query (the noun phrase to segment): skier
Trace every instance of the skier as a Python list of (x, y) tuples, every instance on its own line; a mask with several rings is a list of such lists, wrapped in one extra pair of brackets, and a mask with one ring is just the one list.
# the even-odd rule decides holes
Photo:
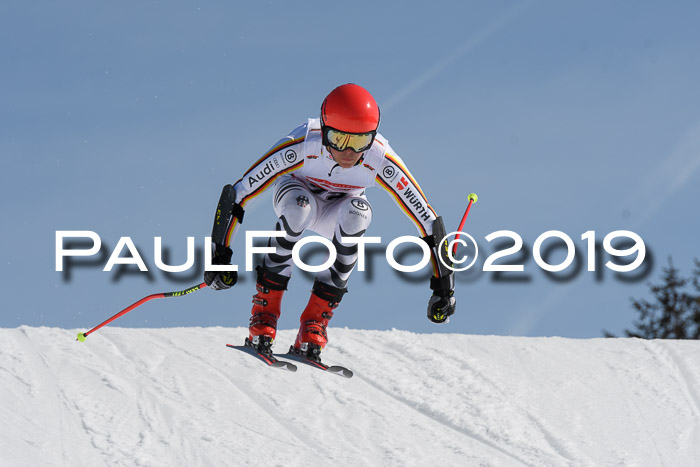
[[(355, 84), (344, 84), (334, 89), (322, 102), (320, 119), (310, 119), (277, 143), (234, 184), (224, 186), (218, 205), (212, 234), (213, 264), (229, 265), (233, 254), (230, 245), (243, 220), (246, 205), (274, 183), (273, 206), (278, 218), (275, 229), (284, 235), (270, 238), (268, 245), (276, 248), (276, 253), (267, 253), (257, 271), (257, 281), (246, 344), (265, 354), (271, 354), (283, 297), (292, 273), (292, 249), (306, 230), (311, 230), (331, 240), (337, 251), (337, 259), (329, 268), (317, 274), (309, 301), (300, 318), (300, 328), (291, 351), (317, 361), (328, 340), (326, 328), (347, 289), (346, 285), (357, 260), (358, 244), (340, 239), (363, 236), (372, 219), (372, 210), (365, 194), (366, 188), (378, 185), (385, 189), (415, 225), (430, 248), (433, 273), (429, 284), (433, 292), (428, 304), (428, 318), (435, 323), (444, 323), (455, 310), (453, 272), (438, 260), (438, 255), (446, 251), (446, 242), (437, 245), (446, 234), (442, 218), (437, 216), (404, 163), (381, 134), (377, 133), (380, 117), (378, 105), (367, 90)], [(205, 283), (215, 290), (228, 289), (237, 282), (237, 272), (206, 271), (204, 275)]]

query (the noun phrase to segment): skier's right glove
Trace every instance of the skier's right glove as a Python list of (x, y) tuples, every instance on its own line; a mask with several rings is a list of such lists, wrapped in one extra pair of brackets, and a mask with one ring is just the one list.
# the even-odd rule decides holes
[[(224, 290), (230, 288), (237, 283), (238, 275), (237, 271), (205, 271), (204, 276), (205, 283), (214, 290)], [(231, 265), (232, 249), (216, 243), (214, 255), (212, 259), (212, 265)]]
[(456, 306), (456, 301), (453, 290), (445, 289), (440, 289), (434, 291), (429, 301), (427, 315), (429, 320), (435, 323), (445, 323), (451, 315), (454, 314)]

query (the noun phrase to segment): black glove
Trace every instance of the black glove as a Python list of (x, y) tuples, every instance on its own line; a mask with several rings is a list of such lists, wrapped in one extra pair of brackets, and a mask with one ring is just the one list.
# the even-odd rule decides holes
[(429, 320), (435, 323), (443, 323), (447, 321), (449, 316), (455, 313), (456, 301), (453, 290), (443, 289), (439, 289), (434, 291), (429, 301), (427, 315)]
[[(230, 288), (237, 283), (238, 275), (237, 271), (205, 271), (204, 276), (204, 282), (214, 290), (224, 290)], [(214, 255), (212, 259), (212, 265), (231, 265), (232, 250), (228, 247), (218, 244), (216, 244)]]

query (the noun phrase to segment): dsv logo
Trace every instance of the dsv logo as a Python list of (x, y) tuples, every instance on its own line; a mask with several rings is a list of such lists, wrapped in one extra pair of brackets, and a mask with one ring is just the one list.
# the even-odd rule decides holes
[(353, 199), (351, 202), (352, 206), (359, 210), (363, 211), (367, 211), (369, 209), (369, 205), (365, 202), (363, 200), (357, 199)]

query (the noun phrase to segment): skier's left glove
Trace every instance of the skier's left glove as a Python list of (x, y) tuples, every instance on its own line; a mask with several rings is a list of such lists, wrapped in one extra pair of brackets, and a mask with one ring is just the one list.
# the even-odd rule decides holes
[[(214, 290), (224, 290), (230, 288), (237, 283), (238, 275), (237, 271), (205, 271), (204, 276), (204, 282)], [(212, 259), (212, 265), (229, 265), (231, 260), (232, 254), (232, 249), (216, 243), (214, 255)]]
[(423, 238), (431, 250), (437, 275), (430, 278), (430, 287), (433, 292), (428, 304), (427, 315), (429, 320), (435, 323), (442, 323), (447, 322), (449, 317), (455, 312), (456, 300), (454, 297), (454, 273), (452, 269), (452, 260), (449, 254), (448, 248), (447, 237), (442, 217), (437, 217), (433, 223), (433, 233)]
[(456, 301), (453, 290), (445, 289), (438, 289), (440, 290), (435, 290), (429, 300), (427, 314), (429, 320), (435, 323), (445, 323), (451, 315), (454, 314), (456, 306)]
[(450, 274), (440, 278), (431, 277), (430, 283), (430, 287), (433, 291), (433, 295), (430, 297), (427, 314), (429, 320), (435, 323), (444, 323), (448, 321), (449, 316), (454, 314), (456, 306), (456, 300), (454, 296), (454, 275)]

